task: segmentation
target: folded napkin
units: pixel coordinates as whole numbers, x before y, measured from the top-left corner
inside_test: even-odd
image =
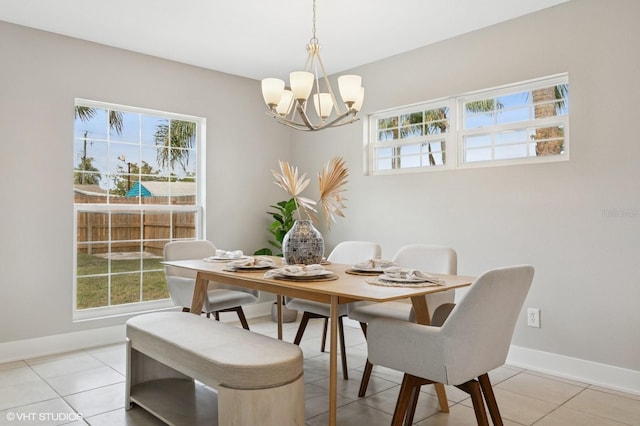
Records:
[[[271,267],[275,266],[275,262],[271,258],[260,256],[255,257],[249,257],[242,259],[233,261],[228,264],[229,267]]]
[[[268,271],[264,273],[264,278],[273,278],[287,276],[313,276],[327,274],[330,272],[321,265],[317,264],[313,264],[309,265],[289,265],[282,268],[274,269]]]
[[[417,280],[428,281],[434,283],[442,283],[442,281],[438,278],[425,273],[419,270],[415,269],[410,269],[394,266],[384,269],[384,273],[379,278],[383,280],[386,278],[396,279]]]
[[[370,259],[363,262],[358,263],[352,266],[358,269],[378,269],[391,267],[397,265],[396,262],[390,260],[376,259]]]
[[[216,252],[216,257],[222,257],[230,259],[238,259],[243,257],[243,252],[242,250],[238,250],[228,251],[217,249]]]

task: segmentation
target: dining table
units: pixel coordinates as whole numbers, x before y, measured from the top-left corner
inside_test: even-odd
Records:
[[[365,275],[353,270],[352,265],[330,263],[322,266],[333,273],[330,277],[322,276],[318,280],[308,279],[301,280],[284,277],[265,278],[265,270],[255,269],[227,270],[227,262],[215,262],[205,259],[190,259],[192,260],[164,261],[165,265],[188,269],[196,272],[196,279],[190,312],[199,316],[206,295],[209,281],[248,288],[275,294],[277,299],[278,315],[277,333],[278,339],[282,339],[282,297],[300,298],[330,304],[329,394],[329,425],[336,425],[337,417],[337,401],[338,365],[337,358],[338,344],[337,339],[338,305],[361,301],[374,302],[383,302],[410,298],[414,310],[416,323],[429,325],[430,316],[425,295],[429,294],[469,286],[475,277],[432,273],[425,271],[438,279],[439,285],[411,285],[393,286],[372,284],[372,275]],[[448,412],[448,404],[444,384],[435,384],[441,411]],[[277,267],[283,267],[282,258],[272,257]]]

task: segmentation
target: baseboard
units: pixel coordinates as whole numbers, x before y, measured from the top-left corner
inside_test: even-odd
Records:
[[[507,360],[508,364],[514,366],[586,383],[633,394],[640,395],[640,371],[632,370],[585,360],[552,353],[511,345]]]
[[[84,349],[123,342],[125,341],[125,327],[123,318],[123,324],[86,330],[15,341],[0,343],[0,364],[10,362]],[[270,316],[272,302],[265,302],[242,307],[248,319],[261,317]],[[229,322],[238,320],[236,313],[221,313],[221,322]]]
[[[632,370],[547,352],[511,345],[507,360],[507,364],[526,369],[582,382],[636,395],[640,395],[640,371]],[[344,320],[344,325],[360,329],[359,323],[348,318]]]
[[[0,363],[3,363],[28,359],[38,357],[84,349],[121,342],[125,341],[125,325],[120,325],[46,336],[36,338],[0,343]]]

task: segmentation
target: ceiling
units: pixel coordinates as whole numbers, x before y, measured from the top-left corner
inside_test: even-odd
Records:
[[[312,23],[312,0],[99,0],[0,0],[0,20],[61,34],[254,79],[269,77],[287,78],[289,72],[303,68],[306,57],[305,45],[311,37]],[[333,74],[387,57],[562,3],[569,0],[317,0],[317,36],[323,49],[322,57],[327,71]]]

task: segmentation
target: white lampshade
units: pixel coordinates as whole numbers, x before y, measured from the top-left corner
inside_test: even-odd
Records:
[[[265,103],[270,107],[278,105],[279,102],[284,90],[284,81],[276,78],[266,78],[262,80],[262,92]]]
[[[346,75],[338,77],[338,84],[340,93],[344,103],[350,107],[356,102],[360,94],[361,82],[361,77],[356,75]]]
[[[312,73],[304,71],[296,71],[290,73],[290,84],[294,99],[302,101],[306,101],[308,98],[313,88],[314,76]]]
[[[291,90],[284,90],[284,91],[276,108],[277,113],[282,116],[286,116],[289,112],[293,103],[293,95]]]
[[[363,103],[364,95],[364,87],[360,87],[359,94],[358,98],[352,108],[353,109],[356,111],[360,111],[361,108]]]
[[[323,120],[327,118],[331,113],[333,106],[331,95],[328,93],[321,93],[319,94],[314,94],[313,97],[315,109],[319,117]]]

